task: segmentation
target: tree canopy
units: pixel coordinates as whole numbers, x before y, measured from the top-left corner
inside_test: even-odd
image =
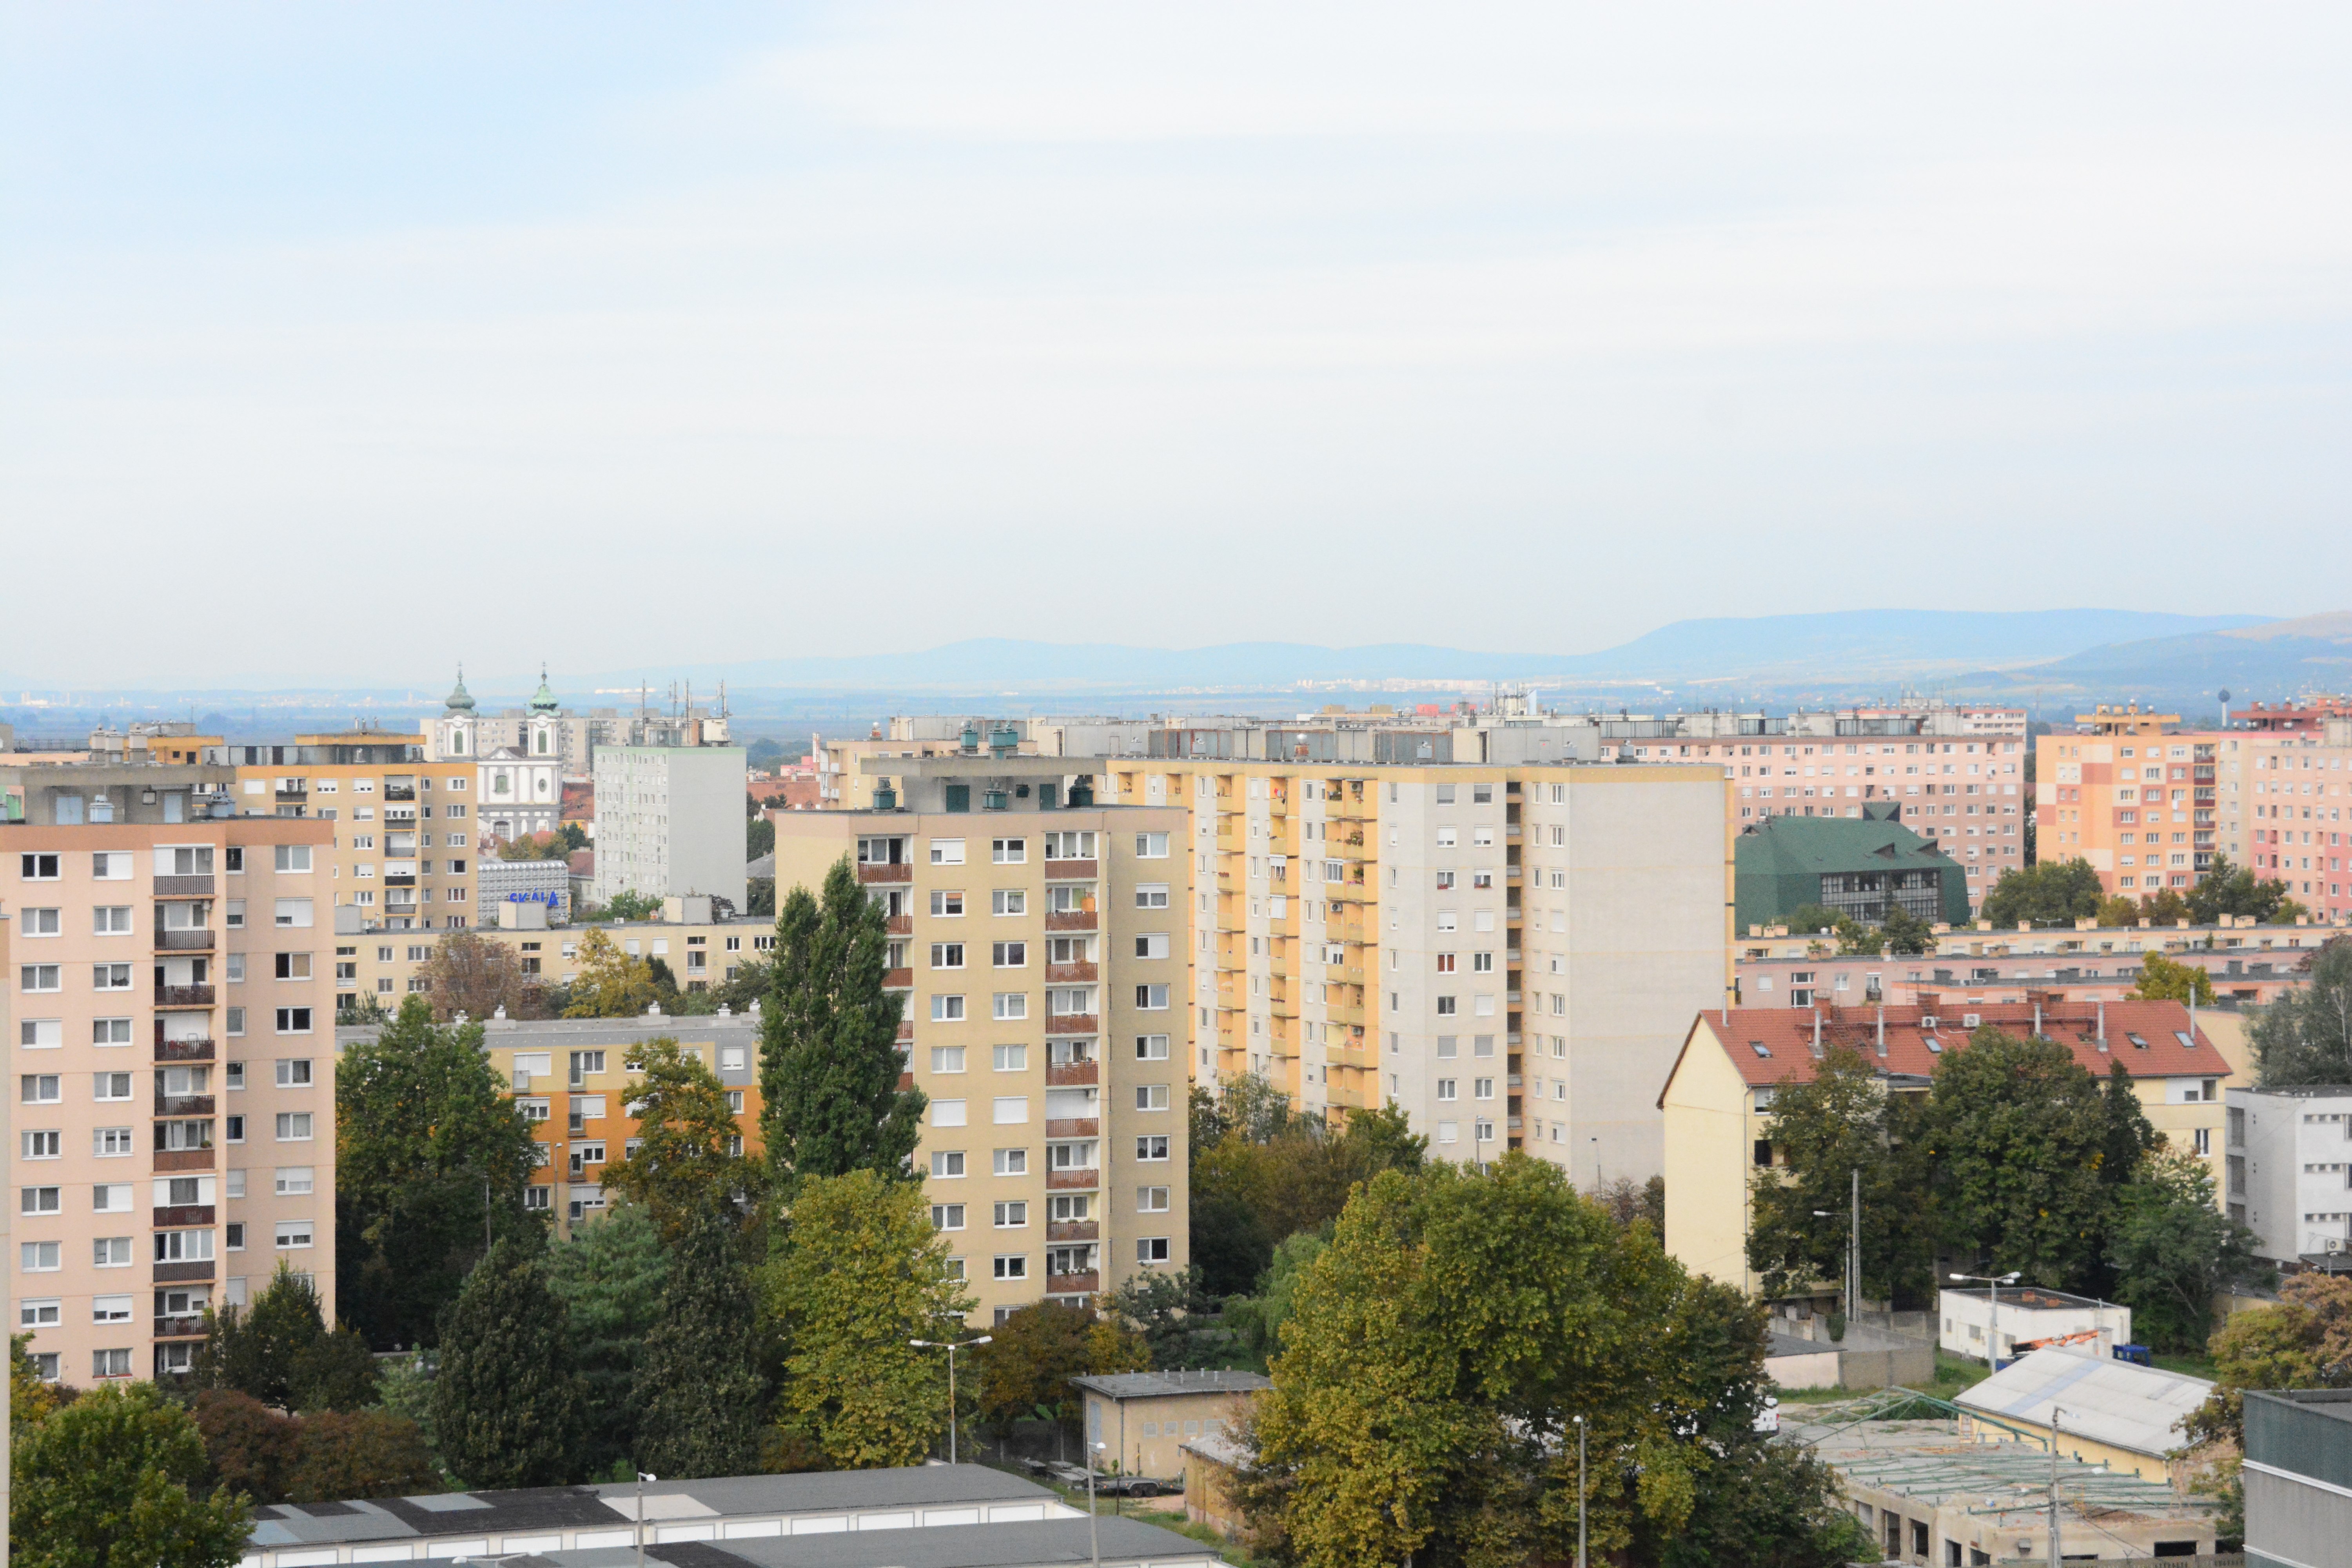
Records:
[[[543,1263],[535,1250],[501,1239],[467,1279],[462,1294],[442,1313],[440,1362],[433,1393],[436,1440],[444,1461],[471,1487],[516,1488],[565,1484],[575,1476],[587,1410],[585,1388],[575,1367],[565,1309],[548,1287]]]
[[[2149,952],[2143,956],[2140,976],[2130,995],[2136,999],[2175,1001],[2210,1006],[2216,999],[2209,972],[2200,966],[2176,962],[2157,952]]]
[[[1076,1418],[1079,1409],[1078,1394],[1068,1384],[1070,1376],[1144,1371],[1150,1362],[1142,1337],[1116,1316],[1049,1300],[1014,1310],[991,1330],[992,1342],[972,1352],[963,1392],[983,1420],[1003,1423],[1029,1417],[1041,1407],[1055,1408],[1065,1419]]]
[[[2042,927],[2068,925],[2097,915],[2105,897],[2097,873],[2085,858],[2078,858],[2007,869],[1980,904],[1978,915],[1998,928],[2014,929],[2023,922]]]
[[[654,1222],[643,1207],[625,1200],[613,1205],[600,1219],[574,1227],[571,1240],[549,1247],[546,1262],[548,1287],[564,1306],[588,1407],[580,1463],[584,1473],[600,1476],[634,1454],[640,1417],[636,1380],[647,1341],[658,1320],[670,1262]]]
[[[9,1560],[20,1568],[221,1568],[239,1561],[252,1521],[244,1495],[224,1488],[199,1499],[193,1491],[208,1468],[203,1437],[194,1416],[149,1381],[101,1385],[37,1418],[14,1435],[9,1529]]]
[[[2332,938],[2308,961],[2310,978],[2305,985],[2284,991],[2255,1013],[2248,1025],[2248,1036],[2257,1061],[2260,1080],[2264,1088],[2352,1082],[2352,938]]]
[[[2189,890],[2184,904],[2184,916],[2200,925],[2217,924],[2222,916],[2253,918],[2258,923],[2290,921],[2305,910],[2289,897],[2284,881],[2259,879],[2252,868],[2236,865],[2218,852],[2195,886]]]
[[[354,1045],[336,1070],[338,1296],[354,1326],[378,1349],[430,1342],[440,1310],[455,1298],[467,1271],[483,1253],[485,1223],[497,1234],[517,1234],[538,1226],[522,1210],[522,1191],[535,1157],[530,1128],[481,1048],[482,1026],[436,1026],[422,996],[410,995],[375,1042]]]
[[[1804,1289],[1815,1281],[1843,1279],[1851,1234],[1853,1173],[1859,1172],[1866,1224],[1863,1228],[1862,1295],[1877,1300],[1916,1299],[1932,1286],[1935,1237],[1931,1211],[1915,1198],[1924,1186],[1927,1150],[1916,1133],[1923,1109],[1916,1096],[1889,1096],[1872,1062],[1842,1047],[1826,1055],[1811,1081],[1778,1088],[1771,1108],[1771,1140],[1782,1163],[1752,1173],[1748,1265],[1761,1275],[1768,1297]]]
[[[564,1016],[580,1018],[639,1016],[661,995],[649,961],[628,953],[601,930],[590,926],[579,941],[577,978],[570,984]]]
[[[845,856],[828,869],[820,897],[796,886],[784,901],[771,972],[773,988],[762,1014],[762,1133],[773,1178],[787,1196],[800,1181],[869,1169],[887,1180],[904,1179],[928,1100],[920,1089],[899,1087],[905,1062],[897,1045],[902,994],[884,988],[888,932],[881,907],[866,895]]]
[[[436,1019],[446,1023],[461,1013],[473,1021],[489,1019],[502,1006],[509,1018],[544,1017],[544,992],[538,979],[523,974],[520,954],[510,946],[463,929],[440,936],[433,945],[431,956],[417,972]]]
[[[738,1203],[757,1192],[762,1172],[746,1154],[727,1089],[712,1068],[672,1037],[657,1037],[630,1048],[629,1067],[637,1074],[625,1093],[629,1113],[638,1119],[638,1145],[621,1161],[605,1166],[604,1186],[643,1206],[667,1241],[674,1242],[721,1211],[740,1215]]]
[[[2268,1284],[2274,1273],[2253,1255],[2253,1233],[2220,1211],[2209,1162],[2186,1152],[2158,1149],[2147,1157],[2134,1179],[2117,1190],[2107,1243],[2115,1298],[2133,1309],[2134,1333],[2142,1342],[2166,1351],[2196,1352],[2205,1347],[2213,1331],[2213,1300],[2221,1289],[2247,1283]]]
[[[735,1214],[715,1203],[692,1223],[674,1232],[674,1253],[655,1324],[647,1337],[636,1373],[635,1404],[641,1415],[635,1452],[637,1467],[666,1478],[691,1479],[747,1474],[759,1470],[767,1398],[758,1299],[741,1258],[742,1229]]]

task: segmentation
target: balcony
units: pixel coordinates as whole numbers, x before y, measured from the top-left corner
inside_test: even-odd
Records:
[[[886,916],[886,930],[887,934],[895,936],[910,936],[913,929],[913,920],[910,914]]]
[[[159,1262],[153,1265],[152,1283],[163,1284],[207,1281],[214,1279],[214,1262],[208,1259],[197,1261]]]
[[[910,990],[913,984],[911,968],[895,968],[885,971],[881,984],[885,989]]]
[[[215,1151],[211,1147],[188,1150],[165,1150],[153,1152],[152,1170],[156,1173],[213,1169],[215,1163]]]
[[[900,1042],[911,1042],[914,1035],[914,1026],[911,1020],[902,1020],[898,1026],[896,1038]]]
[[[1045,973],[1045,979],[1048,984],[1072,983],[1096,983],[1098,978],[1098,966],[1090,961],[1058,963],[1047,963]]]
[[[209,1226],[215,1223],[215,1207],[209,1205],[159,1205],[153,1209],[153,1225],[160,1228]]]
[[[202,1339],[207,1335],[206,1321],[202,1315],[191,1316],[158,1316],[153,1321],[153,1334],[157,1339]]]
[[[159,1008],[210,1008],[215,1003],[215,987],[208,984],[196,984],[160,985],[155,987],[153,1005]]]
[[[1098,878],[1097,861],[1091,858],[1048,858],[1044,863],[1044,875],[1046,881],[1093,881]]]
[[[912,864],[860,863],[856,868],[858,880],[863,885],[902,883],[912,883]]]
[[[1049,1087],[1081,1086],[1097,1085],[1099,1081],[1099,1063],[1089,1061],[1047,1065],[1045,1081]]]
[[[159,1094],[154,1097],[154,1114],[159,1117],[184,1118],[208,1117],[215,1113],[214,1097],[207,1095],[185,1095],[174,1096]]]
[[[1325,964],[1323,972],[1324,978],[1327,982],[1360,986],[1366,983],[1366,970],[1361,964]]]
[[[1049,1274],[1047,1280],[1047,1289],[1050,1294],[1095,1293],[1099,1290],[1099,1275],[1096,1270],[1082,1273]]]
[[[417,878],[414,873],[395,873],[387,871],[383,879],[383,883],[387,888],[413,888],[416,885]]]
[[[1091,910],[1048,911],[1045,918],[1046,931],[1054,932],[1092,931],[1097,929],[1097,913]]]
[[[208,898],[214,895],[215,879],[211,874],[197,875],[157,875],[153,879],[153,896],[161,898]]]
[[[1327,1018],[1330,1023],[1360,1026],[1367,1024],[1366,1008],[1360,1004],[1335,1004],[1327,1005]]]
[[[154,952],[208,952],[215,946],[215,934],[211,930],[191,929],[160,929],[154,934]]]
[[[1090,1191],[1099,1187],[1100,1170],[1096,1167],[1049,1169],[1046,1173],[1046,1185],[1049,1191]]]
[[[1099,1241],[1099,1222],[1092,1220],[1080,1221],[1047,1222],[1047,1239],[1049,1243],[1085,1242]]]
[[[1053,1139],[1093,1138],[1099,1136],[1099,1120],[1093,1118],[1049,1119],[1045,1125],[1046,1138]]]
[[[405,786],[388,784],[383,789],[383,798],[387,801],[415,801],[416,793],[413,785]]]
[[[1064,1014],[1048,1017],[1045,1032],[1050,1036],[1092,1036],[1099,1033],[1099,1019],[1097,1015]]]
[[[215,1043],[209,1039],[159,1039],[154,1043],[153,1058],[157,1063],[178,1062],[207,1062],[215,1058]]]
[[[297,785],[293,787],[278,787],[274,792],[274,799],[279,803],[300,803],[306,801],[308,796],[307,785]]]

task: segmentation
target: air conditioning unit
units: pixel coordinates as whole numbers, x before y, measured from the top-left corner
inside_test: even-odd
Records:
[[[1963,1016],[1963,1026],[1968,1028],[1972,1029],[1979,1026],[1981,1015],[1971,1013]]]
[[[1925,1015],[1920,1020],[1920,1027],[1925,1030],[1935,1030],[1938,1026],[1938,1020],[1935,1015]]]
[[[2352,1244],[2348,1244],[2345,1237],[2324,1237],[2323,1242],[2323,1254],[2331,1256],[2341,1255],[2352,1248]]]

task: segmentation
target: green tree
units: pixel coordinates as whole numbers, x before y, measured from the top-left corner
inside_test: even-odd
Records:
[[[434,1376],[426,1354],[421,1351],[380,1363],[378,1387],[380,1405],[386,1413],[402,1417],[415,1426],[425,1444],[439,1464],[433,1410]]]
[[[2242,1448],[2243,1441],[2242,1395],[2245,1392],[2345,1386],[2352,1382],[2352,1278],[2304,1272],[2284,1281],[2277,1304],[2251,1308],[2231,1314],[2209,1341],[2217,1384],[2206,1402],[2183,1423],[2183,1431],[2193,1444],[2220,1442]]]
[[[2339,937],[2326,943],[2312,960],[2308,984],[2283,992],[2253,1016],[2247,1029],[2263,1088],[2352,1082],[2352,942]]]
[[[432,1453],[415,1423],[378,1408],[346,1412],[327,1411],[304,1416],[299,1422],[299,1458],[290,1479],[288,1500],[299,1503],[406,1496],[439,1490],[440,1480]]]
[[[679,1233],[655,1326],[648,1335],[637,1371],[635,1403],[641,1413],[635,1454],[639,1468],[667,1478],[692,1479],[748,1474],[759,1468],[767,1395],[758,1299],[740,1255],[741,1226],[734,1215],[715,1206]]]
[[[2220,1212],[2208,1163],[2189,1154],[2158,1151],[2144,1163],[2137,1178],[2120,1189],[2107,1247],[2115,1298],[2133,1309],[2135,1331],[2142,1341],[2167,1351],[2193,1352],[2203,1348],[2213,1331],[2212,1301],[2218,1290],[2245,1283],[2268,1284],[2271,1271],[2253,1256],[2253,1233]]]
[[[1108,1311],[1142,1339],[1150,1364],[1157,1367],[1197,1367],[1224,1364],[1235,1339],[1204,1289],[1204,1276],[1197,1264],[1180,1271],[1155,1269],[1137,1271],[1106,1299]]]
[[[2186,903],[2187,917],[2200,925],[2218,924],[2223,916],[2238,918],[2252,917],[2262,924],[2278,921],[2282,906],[2288,902],[2286,884],[2278,880],[2261,881],[2251,868],[2233,865],[2225,855],[2216,853],[2210,867],[2188,894]]]
[[[345,1326],[320,1332],[296,1357],[292,1377],[297,1408],[304,1412],[352,1412],[377,1403],[381,1371],[363,1337]]]
[[[1934,1231],[1919,1200],[1923,1186],[1915,1102],[1888,1095],[1874,1063],[1849,1047],[1836,1047],[1822,1059],[1811,1082],[1789,1083],[1775,1089],[1769,1131],[1779,1163],[1752,1173],[1748,1264],[1763,1276],[1766,1295],[1778,1295],[1843,1279],[1851,1235],[1853,1173],[1861,1172],[1863,1208],[1862,1294],[1875,1299],[1919,1300],[1932,1287]]]
[[[660,998],[660,991],[649,962],[628,954],[600,929],[590,928],[580,941],[577,978],[571,984],[563,1016],[579,1018],[638,1016]]]
[[[1931,925],[1898,905],[1890,904],[1884,922],[1876,933],[1885,952],[1895,954],[1919,954],[1930,952],[1935,942]]]
[[[1664,1568],[1713,1568],[1733,1563],[1744,1568],[1845,1568],[1845,1564],[1877,1561],[1881,1552],[1871,1532],[1842,1503],[1843,1486],[1837,1473],[1802,1445],[1751,1432],[1727,1434],[1696,1480],[1689,1520],[1671,1536],[1647,1531],[1633,1561]]]
[[[446,1023],[461,1013],[470,1019],[488,1020],[502,1006],[510,1019],[542,1017],[541,985],[522,973],[520,957],[512,946],[462,929],[440,936],[434,944],[431,956],[417,972],[437,1020]]]
[[[97,1387],[29,1426],[14,1442],[9,1560],[19,1568],[225,1568],[239,1560],[252,1521],[244,1496],[223,1488],[198,1500],[189,1490],[206,1472],[205,1444],[194,1416],[148,1381]]]
[[[2127,927],[2135,925],[2141,917],[2139,903],[2134,899],[2118,894],[2103,900],[2095,917],[2102,927]]]
[[[731,965],[733,973],[716,984],[708,994],[711,998],[714,1013],[720,1005],[738,1015],[748,1013],[755,1003],[765,1005],[772,985],[772,967],[766,960],[746,953],[740,963]],[[772,910],[750,911],[773,914]]]
[[[27,1348],[33,1337],[30,1331],[11,1336],[10,1410],[11,1433],[19,1434],[27,1426],[44,1417],[59,1404],[56,1388],[43,1381]]]
[[[646,1344],[658,1320],[670,1263],[652,1218],[642,1207],[625,1201],[614,1205],[602,1218],[574,1229],[572,1240],[551,1247],[547,1258],[548,1287],[564,1305],[589,1407],[582,1441],[582,1469],[599,1476],[635,1454],[640,1413],[635,1384]]]
[[[353,1045],[336,1071],[338,1293],[352,1325],[378,1349],[428,1342],[438,1316],[483,1250],[485,1222],[504,1235],[538,1227],[522,1211],[522,1194],[534,1157],[530,1130],[482,1048],[481,1026],[436,1026],[422,997],[411,995],[375,1042]]]
[[[660,897],[625,889],[615,894],[605,905],[590,908],[580,916],[581,924],[605,921],[635,921],[655,919],[662,913],[663,902]]]
[[[1935,1191],[1950,1241],[1990,1257],[1993,1272],[2019,1270],[2032,1282],[2062,1289],[2091,1278],[2102,1264],[2110,1182],[2101,1172],[2114,1131],[2099,1084],[2065,1047],[2047,1040],[2018,1040],[1989,1026],[1976,1031],[1966,1049],[1947,1052],[1937,1063],[1923,1131],[1933,1160]]]
[[[307,1279],[294,1274],[282,1262],[267,1288],[246,1309],[226,1304],[208,1315],[206,1339],[197,1354],[194,1379],[200,1386],[237,1390],[268,1405],[289,1410],[296,1408],[303,1384],[302,1360],[326,1332],[318,1295]]]
[[[1858,935],[1864,929],[1850,917],[1817,902],[1810,902],[1785,912],[1776,923],[1785,925],[1791,936],[1819,936],[1825,932],[1834,939],[1843,939],[1849,932]]]
[[[1257,1295],[1228,1300],[1224,1312],[1238,1340],[1263,1366],[1279,1351],[1281,1327],[1291,1318],[1297,1282],[1328,1245],[1328,1238],[1319,1231],[1293,1235],[1277,1246]]]
[[[674,1243],[710,1214],[733,1209],[759,1185],[760,1168],[741,1152],[741,1136],[725,1086],[698,1053],[683,1049],[673,1037],[657,1037],[632,1048],[629,1066],[639,1076],[631,1082],[624,1098],[639,1122],[639,1144],[633,1153],[605,1167],[603,1184],[646,1209],[667,1241]]]
[[[1979,916],[1997,928],[2014,929],[2022,923],[2046,927],[2073,925],[2077,921],[2095,917],[2105,896],[2097,874],[2085,859],[2078,858],[2007,870],[1979,905]]]
[[[775,879],[771,877],[749,877],[746,881],[746,915],[772,917],[776,914],[775,899]]]
[[[2173,927],[2190,918],[2189,906],[2179,892],[2168,888],[2152,894],[2142,895],[2140,906],[2140,916],[2156,927]]]
[[[500,1240],[468,1277],[462,1293],[441,1315],[440,1360],[434,1393],[435,1434],[443,1460],[471,1486],[493,1489],[561,1485],[573,1477],[586,1408],[585,1392],[574,1363],[566,1314],[547,1284],[542,1261],[513,1240]]]
[[[918,1464],[945,1427],[945,1366],[940,1353],[913,1348],[908,1340],[939,1338],[959,1327],[976,1304],[950,1272],[946,1240],[932,1229],[922,1188],[866,1168],[835,1176],[803,1176],[791,1210],[789,1237],[782,1255],[763,1269],[762,1286],[789,1345],[781,1405],[784,1427],[814,1443],[833,1468],[862,1468]]]
[[[907,1163],[917,1143],[927,1099],[919,1089],[898,1087],[904,1063],[897,1045],[903,996],[884,987],[887,932],[881,906],[866,896],[845,856],[827,871],[820,898],[797,886],[783,903],[772,967],[773,991],[761,1020],[762,1134],[773,1177],[786,1194],[800,1181],[869,1169],[890,1180],[908,1179]]]
[[[745,858],[747,862],[757,859],[772,852],[774,847],[774,824],[760,812],[759,805],[755,800],[751,805],[752,815],[747,819]]]
[[[2200,966],[2176,962],[2152,951],[2144,955],[2139,979],[2130,994],[2134,999],[2175,1001],[2210,1006],[2216,999],[2209,972]]]
[[[1052,1300],[1013,1310],[991,1331],[991,1342],[973,1351],[960,1396],[984,1422],[1007,1423],[1048,1410],[1062,1420],[1076,1419],[1081,1401],[1068,1379],[1079,1375],[1148,1371],[1150,1358],[1140,1336],[1116,1317]]]

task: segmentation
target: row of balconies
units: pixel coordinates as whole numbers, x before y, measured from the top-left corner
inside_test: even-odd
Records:
[[[153,1058],[158,1063],[212,1061],[215,1054],[215,1043],[209,1039],[166,1040],[159,1037],[154,1041]]]
[[[1047,1222],[1047,1240],[1051,1243],[1074,1242],[1092,1242],[1099,1240],[1099,1221],[1078,1221]]]
[[[192,1095],[172,1096],[158,1094],[154,1097],[154,1115],[161,1117],[181,1118],[213,1115],[215,1109],[214,1096],[206,1095]]]
[[[153,950],[159,952],[210,951],[215,946],[215,934],[211,930],[188,928],[181,929],[160,928],[153,932]]]
[[[209,984],[159,986],[154,987],[153,1005],[160,1008],[211,1007],[215,1001],[215,987]]]
[[[1063,1014],[1048,1016],[1045,1032],[1049,1036],[1091,1036],[1100,1033],[1100,1023],[1098,1015]]]

